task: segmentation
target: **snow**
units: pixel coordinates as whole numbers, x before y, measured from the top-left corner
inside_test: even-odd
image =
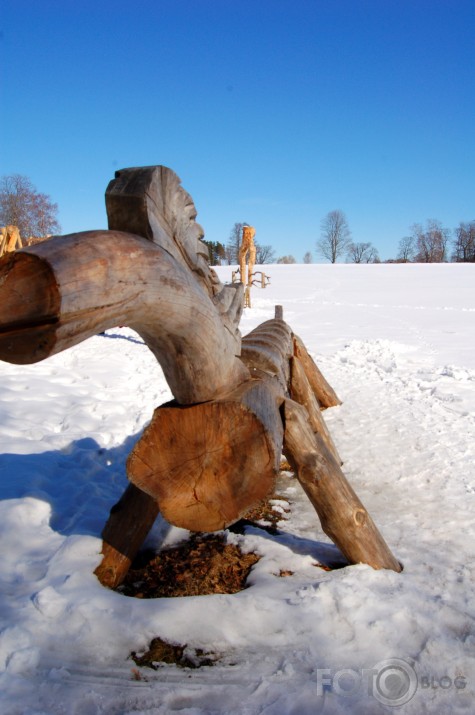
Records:
[[[252,570],[249,588],[237,594],[143,600],[129,598],[103,588],[92,573],[100,560],[100,533],[110,510],[126,486],[125,459],[157,406],[171,397],[160,368],[140,338],[128,328],[116,328],[35,366],[0,365],[0,712],[5,715],[80,715],[146,713],[278,715],[472,712],[475,687],[475,523],[475,330],[474,265],[266,265],[272,285],[252,292],[253,308],[245,310],[241,325],[243,334],[273,316],[275,304],[283,305],[285,319],[304,342],[344,404],[323,413],[344,463],[343,470],[404,568],[402,574],[356,565],[325,572],[314,563],[339,560],[338,552],[321,530],[316,514],[291,474],[281,478],[275,506],[282,514],[289,500],[291,512],[275,537],[256,527],[226,538],[263,556]],[[134,668],[129,652],[145,650],[154,636],[220,655],[216,665],[193,670],[164,666],[156,671]],[[149,545],[178,541],[184,533],[158,520],[149,538]],[[223,282],[231,279],[231,267],[217,269]],[[402,683],[400,699],[391,687],[391,678]],[[280,571],[292,571],[294,575],[278,578]]]

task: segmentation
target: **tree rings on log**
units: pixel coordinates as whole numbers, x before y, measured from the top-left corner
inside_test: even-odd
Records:
[[[214,531],[222,529],[238,520],[249,508],[265,498],[272,489],[278,472],[283,439],[283,427],[274,391],[261,382],[250,380],[222,399],[185,407],[173,403],[157,408],[151,423],[131,453],[127,465],[128,479],[156,500],[162,514],[171,524],[194,531]]]

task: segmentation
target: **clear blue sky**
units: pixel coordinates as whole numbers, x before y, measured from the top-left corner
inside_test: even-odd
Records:
[[[314,254],[322,217],[335,208],[345,211],[354,242],[371,241],[384,259],[396,256],[398,243],[413,223],[436,217],[448,228],[475,218],[475,0],[133,0],[3,0],[0,18],[1,108],[0,174],[22,173],[59,205],[63,233],[107,227],[103,194],[116,168],[164,163],[174,169],[193,198],[207,239],[226,242],[235,221],[255,225],[257,241],[274,246],[277,256],[292,253],[299,262],[308,249]]]

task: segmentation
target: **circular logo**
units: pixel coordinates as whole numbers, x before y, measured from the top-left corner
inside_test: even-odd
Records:
[[[373,695],[377,700],[383,704],[394,707],[402,705],[411,700],[417,689],[418,682],[416,673],[411,665],[402,659],[394,658],[382,661],[375,666],[376,675],[373,682]]]

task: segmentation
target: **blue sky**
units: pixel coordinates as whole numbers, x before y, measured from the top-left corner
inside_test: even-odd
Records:
[[[117,168],[161,163],[174,169],[193,198],[208,240],[226,242],[235,221],[254,224],[258,242],[274,246],[277,256],[292,253],[299,262],[308,249],[314,254],[322,217],[337,207],[346,213],[354,242],[370,241],[384,259],[396,256],[399,239],[408,234],[411,224],[437,217],[447,228],[475,218],[475,0],[183,0],[77,0],[4,0],[0,17],[1,107],[0,174],[22,173],[58,204],[63,233],[107,227],[103,192]]]

